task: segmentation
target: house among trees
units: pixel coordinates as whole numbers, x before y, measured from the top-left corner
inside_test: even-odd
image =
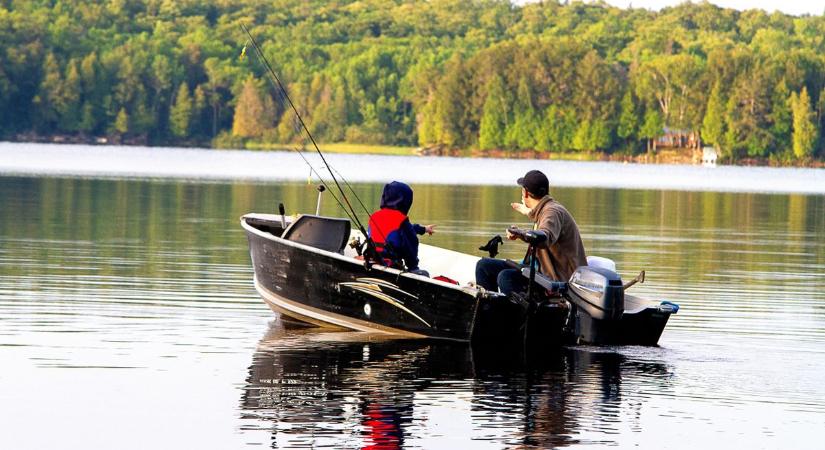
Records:
[[[662,134],[656,140],[656,148],[670,148],[679,149],[684,148],[698,150],[701,145],[701,139],[698,131],[675,129],[667,127],[664,127]]]

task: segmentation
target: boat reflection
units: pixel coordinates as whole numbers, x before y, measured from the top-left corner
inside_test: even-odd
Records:
[[[630,357],[604,348],[570,348],[539,354],[513,349],[475,351],[467,344],[421,340],[401,340],[354,332],[336,332],[277,321],[263,338],[253,359],[241,401],[243,417],[271,434],[271,448],[311,447],[389,449],[409,447],[485,447],[522,446],[543,448],[561,447],[584,442],[610,443],[617,430],[637,427],[646,393],[670,390],[671,369],[650,355]],[[622,393],[626,384],[630,392]]]

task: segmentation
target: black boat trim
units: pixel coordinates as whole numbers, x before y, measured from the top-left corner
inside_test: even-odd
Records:
[[[273,310],[307,322],[323,326],[335,325],[342,328],[366,332],[376,332],[415,338],[426,338],[426,335],[415,333],[400,329],[376,324],[372,322],[356,319],[343,315],[332,313],[305,305],[285,298],[274,293],[261,285],[255,276],[253,284],[260,295]]]

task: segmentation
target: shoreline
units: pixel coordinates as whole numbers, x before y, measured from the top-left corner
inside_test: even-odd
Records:
[[[732,192],[755,193],[825,194],[825,169],[724,166],[711,167],[692,165],[642,164],[615,162],[479,158],[464,158],[444,156],[429,157],[330,153],[326,158],[340,174],[344,174],[353,183],[384,183],[397,179],[413,184],[425,184],[510,186],[518,176],[532,169],[545,171],[554,187]],[[200,181],[291,182],[317,182],[316,177],[312,177],[305,161],[293,152],[238,150],[215,151],[210,149],[159,147],[139,147],[0,143],[0,176],[32,176],[159,179]],[[317,154],[307,152],[304,156],[319,173],[326,173],[323,162]]]
[[[659,165],[701,165],[701,150],[683,149],[662,149],[653,154],[628,155],[624,154],[610,154],[603,152],[543,152],[532,150],[464,150],[383,145],[339,142],[335,143],[318,143],[324,153],[368,155],[419,156],[440,156],[464,158],[529,160],[612,162]],[[107,137],[67,136],[28,136],[26,140],[4,141],[17,144],[40,144],[106,146],[161,148],[203,149],[225,151],[258,151],[262,152],[277,151],[291,152],[292,146],[285,144],[259,143],[249,142],[242,148],[211,147],[197,144],[181,146],[151,145],[140,139],[111,139]],[[775,159],[750,157],[741,159],[732,164],[726,162],[715,164],[719,166],[742,167],[813,168],[825,168],[825,160],[814,159],[790,163],[784,163]]]

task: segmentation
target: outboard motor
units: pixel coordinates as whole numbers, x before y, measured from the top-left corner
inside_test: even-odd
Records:
[[[624,290],[620,276],[614,271],[600,267],[583,266],[576,269],[569,281],[566,296],[573,306],[575,311],[573,326],[576,340],[581,343],[600,344],[614,342],[619,329],[619,323],[624,311]]]

